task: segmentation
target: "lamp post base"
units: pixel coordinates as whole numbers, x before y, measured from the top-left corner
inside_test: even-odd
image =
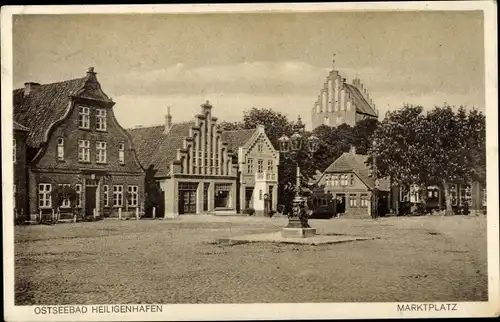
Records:
[[[316,234],[316,229],[314,228],[283,228],[282,232],[282,236],[285,238],[301,238],[314,237]]]

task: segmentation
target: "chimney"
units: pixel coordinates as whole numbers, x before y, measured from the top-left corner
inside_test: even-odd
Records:
[[[172,125],[172,117],[170,113],[170,107],[167,107],[167,114],[165,116],[165,127],[164,132],[166,135],[170,129]]]
[[[89,67],[87,71],[87,75],[93,74],[94,75],[96,74],[94,70],[94,67]]]
[[[351,146],[349,152],[349,153],[354,154],[356,154],[356,150],[355,146]]]
[[[24,94],[25,97],[29,95],[31,93],[39,89],[40,85],[39,83],[33,82],[27,82],[23,85],[25,85]]]

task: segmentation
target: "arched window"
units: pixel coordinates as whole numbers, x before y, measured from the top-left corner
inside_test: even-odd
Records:
[[[191,146],[188,146],[188,150],[186,158],[186,173],[189,174],[191,173]]]

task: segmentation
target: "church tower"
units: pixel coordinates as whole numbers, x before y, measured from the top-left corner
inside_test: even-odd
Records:
[[[330,71],[313,107],[311,112],[312,126],[313,129],[321,125],[334,126],[338,126],[344,123],[353,126],[359,121],[366,118],[378,118],[378,113],[368,93],[359,79],[355,78],[352,84],[346,83],[346,78],[343,78],[335,66],[335,54],[333,54],[332,70]]]

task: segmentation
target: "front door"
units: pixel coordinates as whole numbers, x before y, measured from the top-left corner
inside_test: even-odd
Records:
[[[178,208],[179,214],[196,214],[196,192],[198,183],[194,183],[188,182],[189,183],[179,182],[178,197]]]
[[[96,191],[97,187],[86,187],[85,192],[85,202],[86,200],[85,215],[88,216],[93,216],[94,210],[96,207]]]
[[[346,199],[345,194],[337,194],[336,197],[336,213],[345,213],[346,205],[345,206]]]

